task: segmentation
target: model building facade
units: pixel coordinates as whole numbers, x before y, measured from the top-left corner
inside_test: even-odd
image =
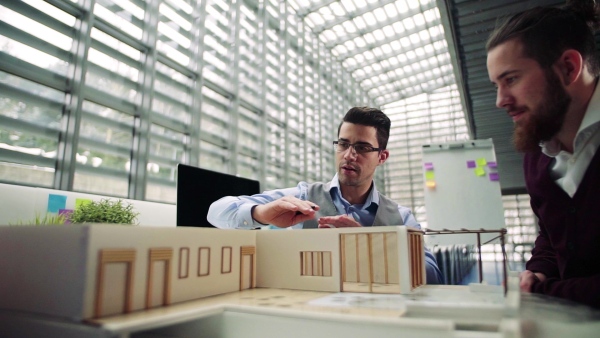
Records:
[[[77,320],[98,318],[169,305],[175,303],[256,287],[336,292],[406,293],[425,283],[425,270],[422,232],[405,227],[386,227],[338,229],[243,231],[200,228],[156,228],[98,225],[50,227],[0,227],[0,270],[12,277],[0,279],[0,308],[46,314]]]

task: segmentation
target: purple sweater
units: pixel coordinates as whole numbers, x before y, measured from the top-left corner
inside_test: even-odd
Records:
[[[573,198],[563,191],[553,180],[550,175],[551,158],[539,152],[525,154],[524,170],[527,189],[531,197],[531,207],[539,219],[540,232],[532,252],[532,258],[525,264],[528,270],[545,274],[548,278],[543,282],[536,282],[532,287],[533,292],[564,298],[600,308],[600,152],[596,152]]]

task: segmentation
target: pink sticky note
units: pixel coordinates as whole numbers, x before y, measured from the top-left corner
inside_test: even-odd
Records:
[[[424,166],[425,170],[430,171],[434,169],[433,164],[434,163],[427,162],[429,163],[424,163]]]
[[[487,162],[487,166],[490,168],[497,168],[497,162]]]
[[[489,177],[490,181],[499,181],[499,174],[496,172],[492,172],[494,173],[489,173]]]
[[[467,162],[467,168],[475,168],[476,166],[476,164],[474,160],[470,160],[468,161]]]

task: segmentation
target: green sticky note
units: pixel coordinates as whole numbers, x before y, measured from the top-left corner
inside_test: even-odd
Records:
[[[487,165],[487,162],[485,158],[480,158],[478,159],[477,160],[477,165],[481,167]]]
[[[75,209],[78,209],[80,206],[90,204],[92,201],[89,199],[85,199],[77,198],[75,204]]]
[[[485,174],[485,170],[481,167],[479,167],[474,170],[477,177],[478,176],[484,176]]]
[[[429,181],[433,181],[435,178],[435,172],[433,171],[426,171],[425,174],[426,180]]]

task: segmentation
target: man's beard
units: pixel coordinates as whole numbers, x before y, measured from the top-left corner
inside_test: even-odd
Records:
[[[562,86],[561,82],[557,75],[550,69],[545,72],[547,81],[544,95],[542,101],[537,109],[528,111],[529,117],[517,121],[514,126],[513,141],[516,149],[521,152],[527,152],[536,151],[539,147],[540,142],[548,141],[559,132],[565,119],[566,113],[571,102],[571,98]]]

